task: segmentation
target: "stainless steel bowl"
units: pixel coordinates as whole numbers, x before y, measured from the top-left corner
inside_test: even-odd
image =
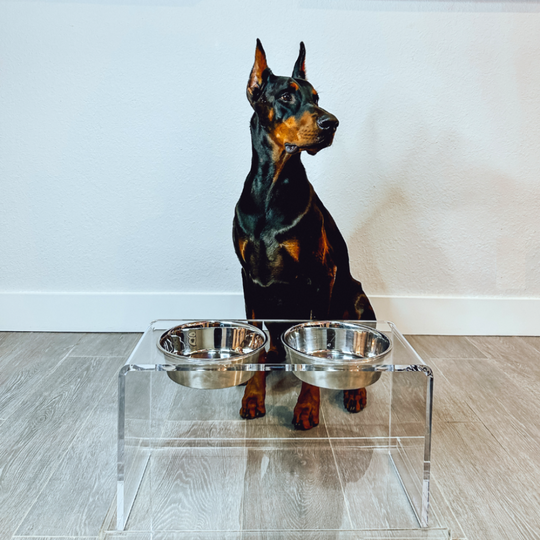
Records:
[[[391,342],[386,335],[368,326],[354,323],[323,321],[313,321],[290,327],[282,336],[288,360],[294,364],[309,364],[322,367],[347,368],[346,370],[328,371],[293,371],[300,380],[319,387],[343,390],[363,388],[376,382],[382,373],[373,371],[361,371],[362,366],[382,363],[383,357],[391,351]]]
[[[179,384],[193,388],[206,389],[215,389],[231,387],[247,382],[255,373],[251,371],[226,371],[225,367],[241,364],[256,363],[267,342],[267,336],[263,331],[252,325],[243,323],[216,321],[197,321],[177,326],[164,333],[160,338],[157,344],[159,350],[174,364],[194,365],[194,367],[215,366],[223,367],[223,371],[214,370],[210,371],[167,371],[169,378]]]

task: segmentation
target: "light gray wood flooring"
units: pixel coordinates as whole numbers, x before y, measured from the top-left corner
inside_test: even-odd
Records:
[[[140,334],[94,334],[0,333],[0,540],[31,538],[35,540],[96,539],[115,492],[116,374],[139,339]],[[409,341],[435,372],[435,389],[433,469],[439,490],[449,503],[469,540],[503,540],[540,539],[540,338],[492,337],[410,336]],[[331,501],[321,502],[313,485],[313,504],[305,509],[332,518]],[[284,389],[283,395],[274,394],[268,405],[287,414],[292,405]],[[243,519],[252,519],[257,527],[257,501],[246,501]],[[179,483],[192,480],[182,477],[181,469],[167,458],[155,466],[176,471]],[[287,493],[274,493],[265,504],[285,506]],[[364,421],[376,423],[387,421],[368,407]],[[328,461],[327,452],[312,452],[306,459]],[[338,457],[344,464],[358,459],[344,450]],[[335,477],[327,477],[321,468],[321,485],[334,482]],[[256,424],[239,423],[239,429],[257,430]],[[176,518],[165,514],[156,517],[166,522]],[[267,425],[279,436],[282,426]],[[234,457],[235,449],[223,449]],[[257,460],[258,450],[250,450]],[[312,519],[306,514],[302,518],[308,522]],[[264,484],[265,478],[252,480]],[[371,481],[367,474],[362,481]]]

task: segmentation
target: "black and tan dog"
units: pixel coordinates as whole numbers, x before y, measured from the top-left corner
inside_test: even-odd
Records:
[[[332,320],[351,319],[375,320],[375,315],[360,283],[351,276],[347,246],[332,217],[317,196],[307,177],[299,155],[304,150],[313,155],[331,145],[338,123],[337,118],[320,107],[318,94],[306,79],[304,43],[300,43],[300,52],[291,77],[275,76],[268,67],[263,47],[258,39],[255,58],[247,88],[247,97],[255,112],[251,120],[252,154],[251,168],[236,208],[233,229],[234,246],[241,264],[247,319],[305,319]],[[297,429],[310,429],[319,423],[320,389],[303,382],[292,422]],[[258,372],[247,384],[240,414],[247,419],[265,416],[265,372]],[[286,326],[276,323],[269,325],[272,345],[267,358],[267,362],[278,362],[284,359],[280,336]],[[366,406],[366,389],[344,391],[344,406],[351,412],[358,412]]]

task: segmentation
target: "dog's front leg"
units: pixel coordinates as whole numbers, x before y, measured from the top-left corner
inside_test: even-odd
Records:
[[[239,414],[246,419],[251,419],[261,417],[265,415],[266,376],[270,373],[267,371],[257,371],[247,384],[242,402],[242,407]],[[270,346],[268,352],[261,354],[259,363],[282,363],[286,357],[284,351],[280,345],[280,336],[290,325],[277,323],[266,323],[270,334]],[[259,323],[251,323],[257,325]]]
[[[293,419],[292,423],[297,430],[308,430],[319,425],[320,392],[319,388],[310,384],[303,382],[300,394],[294,410]]]
[[[265,406],[266,388],[266,371],[256,371],[254,375],[248,382],[245,389],[240,412],[240,416],[245,419],[252,419],[265,416],[266,412]],[[259,318],[258,311],[256,311],[255,306],[251,280],[249,279],[245,269],[242,269],[242,278],[244,293],[246,316],[247,319],[251,319],[252,324],[262,329],[262,323],[254,322],[255,319]],[[263,364],[267,363],[267,354],[264,350],[259,357],[259,363]]]
[[[257,371],[253,377],[247,383],[242,401],[242,406],[240,410],[240,416],[245,419],[252,419],[265,416],[266,412],[265,407],[266,385],[266,371]],[[261,359],[261,364],[265,361]]]

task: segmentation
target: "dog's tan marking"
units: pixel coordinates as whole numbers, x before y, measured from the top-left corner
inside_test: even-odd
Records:
[[[295,117],[291,117],[276,126],[270,136],[273,142],[279,147],[283,149],[286,143],[302,146],[314,142],[314,136],[317,132],[313,115],[309,111],[305,111],[298,121]]]
[[[271,123],[274,118],[274,109],[271,108],[269,111],[268,116],[269,121],[270,121]]]
[[[278,178],[285,164],[290,156],[285,150],[286,143],[295,145],[299,147],[312,145],[315,142],[318,131],[313,115],[307,111],[298,120],[294,117],[290,117],[286,120],[278,124],[269,134],[269,142],[272,147],[273,157],[275,167],[274,181]]]
[[[299,90],[299,86],[296,82],[292,81],[290,84],[291,87],[295,90]]]
[[[321,235],[319,239],[319,243],[318,256],[323,264],[326,260],[326,258],[330,250],[330,243],[329,243],[324,224],[321,228]]]
[[[246,238],[243,238],[239,240],[238,244],[239,250],[242,260],[246,261],[245,260],[245,251],[248,241]]]
[[[279,123],[269,135],[270,143],[273,148],[273,157],[276,168],[274,179],[277,179],[290,155],[285,150],[286,143],[298,146],[299,147],[308,146],[316,142],[316,138],[318,131],[313,115],[307,111],[298,120],[294,117],[289,118],[283,122]]]
[[[329,279],[329,297],[331,300],[337,273],[337,266],[333,262],[331,257],[329,257],[331,246],[328,239],[325,228],[323,223],[321,230],[321,235],[319,239],[319,246],[317,256],[320,260],[322,264],[326,266],[327,271]]]
[[[300,245],[298,239],[289,239],[281,243],[281,245],[289,254],[297,263],[299,261]]]

